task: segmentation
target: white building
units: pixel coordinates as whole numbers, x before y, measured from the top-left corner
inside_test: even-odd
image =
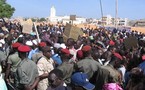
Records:
[[[103,19],[99,21],[101,21],[103,25],[115,25],[116,21],[115,22],[115,18],[114,18],[110,15],[106,15],[108,16],[104,16],[100,19]],[[117,18],[117,24],[121,26],[127,26],[128,19],[126,18],[122,19],[124,18]]]
[[[106,15],[108,16],[103,16],[101,22],[102,20],[102,24],[107,25],[111,25],[112,23],[112,16],[110,15]]]
[[[50,17],[53,17],[51,18],[56,17],[56,10],[53,5],[50,10]]]
[[[56,10],[54,6],[52,6],[50,10],[50,16],[48,18],[50,22],[54,23],[61,22],[65,24],[68,23],[72,22],[70,19],[70,16],[56,16]],[[76,17],[76,20],[73,21],[73,25],[74,24],[79,24],[86,23],[86,18]]]
[[[120,19],[118,24],[121,26],[127,26],[128,19],[126,18],[124,19]]]

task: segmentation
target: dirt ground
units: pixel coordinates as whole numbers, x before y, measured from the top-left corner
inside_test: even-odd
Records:
[[[131,31],[132,30],[140,32],[145,33],[145,27],[131,27]],[[98,28],[94,25],[90,25],[92,24],[85,25],[81,24],[80,25],[76,25],[81,28],[83,27],[90,28],[94,28],[92,29]]]
[[[145,27],[131,27],[132,30],[135,30],[140,32],[145,33]]]
[[[96,25],[89,24],[81,24],[77,25],[74,25],[80,28],[84,28],[84,27],[92,29],[91,28],[95,29],[98,28]],[[131,30],[138,31],[144,33],[145,33],[145,27],[131,27]],[[24,30],[24,32],[29,33],[30,33],[30,30]],[[26,27],[26,29],[28,29],[28,25],[30,24],[27,24]],[[38,23],[35,24],[38,25]],[[40,24],[40,23],[39,22],[39,24]],[[31,28],[31,27],[30,26],[30,28]]]

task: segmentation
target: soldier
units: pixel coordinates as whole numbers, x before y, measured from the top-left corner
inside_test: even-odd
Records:
[[[7,67],[5,78],[6,81],[9,82],[9,76],[14,79],[15,73],[16,75],[16,70],[18,66],[21,61],[21,60],[18,55],[18,51],[17,50],[18,48],[21,44],[17,42],[18,43],[13,43],[12,46],[13,52],[8,56]]]
[[[16,74],[17,79],[16,88],[19,90],[31,90],[35,88],[39,80],[37,67],[35,63],[27,58],[28,56],[29,51],[31,50],[29,46],[24,45],[20,45],[22,46],[18,47],[19,56],[21,59],[22,60],[17,69]]]

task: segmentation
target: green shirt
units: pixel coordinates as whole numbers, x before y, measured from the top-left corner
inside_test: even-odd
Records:
[[[77,62],[77,66],[79,70],[87,74],[88,75],[88,79],[90,79],[97,70],[98,72],[98,70],[101,66],[98,62],[91,58],[87,58],[89,57],[86,58],[81,60]]]
[[[71,82],[71,78],[70,80],[72,74],[74,70],[74,64],[72,64],[68,62],[63,62],[60,66],[56,67],[59,69],[63,72],[63,76],[65,77],[63,79],[67,85],[68,84]]]
[[[25,60],[22,60],[17,69],[16,73],[17,75],[16,74],[17,80],[17,85],[16,86],[21,90],[22,90],[23,87],[21,86],[26,85],[32,85],[34,82],[36,77],[38,77],[38,72],[36,64],[31,60],[27,59],[23,59]]]

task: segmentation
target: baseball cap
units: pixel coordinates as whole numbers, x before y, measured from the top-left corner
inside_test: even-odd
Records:
[[[74,73],[71,77],[71,80],[74,85],[76,85],[81,86],[87,90],[92,90],[96,87],[94,85],[89,82],[87,74],[80,72],[76,72],[78,73]]]

